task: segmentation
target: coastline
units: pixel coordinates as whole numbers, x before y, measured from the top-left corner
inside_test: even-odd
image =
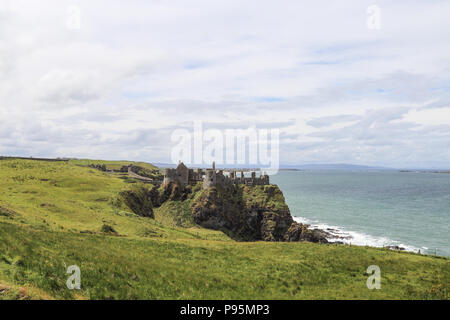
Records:
[[[381,248],[389,248],[394,250],[398,250],[416,253],[425,254],[429,248],[425,247],[418,247],[402,243],[402,242],[384,237],[376,237],[360,232],[348,230],[342,227],[334,226],[319,222],[296,216],[292,216],[296,222],[308,225],[308,228],[312,230],[320,230],[332,236],[327,237],[328,242],[333,243],[339,243],[360,246],[365,246]]]
[[[298,172],[282,172],[272,178],[272,182],[278,184],[282,189],[295,221],[310,225],[312,229],[317,229],[334,235],[326,237],[329,242],[340,242],[354,245],[398,249],[402,248],[410,252],[446,257],[450,257],[450,249],[448,245],[448,221],[450,217],[446,212],[449,196],[450,181],[447,174],[421,173],[332,171],[311,171]]]

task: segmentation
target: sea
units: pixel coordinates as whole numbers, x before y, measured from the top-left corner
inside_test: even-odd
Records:
[[[283,192],[292,215],[296,221],[309,224],[314,228],[322,229],[334,235],[328,241],[339,241],[355,245],[380,247],[399,246],[409,251],[450,257],[450,174],[426,172],[407,172],[384,170],[282,170],[270,177],[272,183],[278,184]]]

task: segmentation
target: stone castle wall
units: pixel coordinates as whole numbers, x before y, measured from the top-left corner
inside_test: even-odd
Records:
[[[202,170],[204,169],[188,169],[181,161],[176,169],[165,169],[164,176],[164,184],[173,182],[177,182],[183,187],[189,184],[193,184],[199,182],[203,182],[203,188],[206,189],[218,185],[224,186],[234,184],[244,184],[249,186],[264,185],[270,185],[269,176],[266,174],[261,174],[260,177],[256,177],[256,172],[251,172],[251,177],[245,177],[243,172],[241,170],[239,178],[236,171],[230,171],[228,176],[224,174],[223,170],[215,170],[215,164],[213,163],[212,169]]]

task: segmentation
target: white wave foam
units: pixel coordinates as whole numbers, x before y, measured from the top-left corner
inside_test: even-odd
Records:
[[[333,236],[326,239],[330,242],[342,242],[346,244],[349,244],[361,246],[382,247],[391,246],[397,246],[403,248],[407,251],[418,252],[419,248],[401,243],[398,241],[390,239],[386,237],[375,237],[361,232],[349,231],[341,227],[333,226],[318,222],[319,221],[312,221],[302,217],[293,217],[294,221],[304,224],[309,224],[311,229],[319,229],[329,233]]]

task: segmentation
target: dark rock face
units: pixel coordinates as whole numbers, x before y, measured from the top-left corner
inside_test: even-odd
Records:
[[[120,192],[115,202],[116,207],[120,207],[122,203],[130,209],[136,214],[145,217],[154,218],[153,208],[157,208],[167,201],[183,201],[190,197],[192,197],[195,191],[193,186],[182,187],[178,182],[171,182],[160,187],[149,185],[135,185],[126,190]]]
[[[326,238],[329,234],[324,231],[315,229],[315,230],[308,229],[308,225],[301,224],[294,221],[289,228],[284,236],[284,241],[304,241],[324,243],[328,242]]]
[[[281,190],[276,185],[257,186],[251,187],[234,185],[226,187],[218,186],[204,190],[200,196],[196,198],[192,206],[192,213],[195,223],[206,228],[222,230],[238,240],[254,241],[258,240],[269,241],[296,241],[327,242],[325,237],[328,233],[317,230],[309,230],[307,226],[294,222]]]
[[[182,200],[184,192],[183,188],[182,187],[179,183],[175,182],[172,182],[162,187],[164,196],[165,199],[167,196],[167,200],[173,200],[171,201],[178,200]]]
[[[106,233],[112,235],[118,235],[118,234],[114,229],[114,228],[106,224],[103,224],[102,229],[101,227],[101,232]]]
[[[138,215],[145,217],[154,218],[153,207],[152,201],[150,197],[147,189],[142,187],[134,187],[129,190],[122,191],[119,195],[119,199],[129,207],[132,211]]]
[[[158,187],[154,186],[148,191],[148,196],[149,196],[151,203],[152,201],[152,206],[153,208],[158,207],[163,203],[162,198],[158,190]]]
[[[392,245],[384,247],[392,250],[398,250],[402,251],[407,249],[404,248],[396,245]]]
[[[327,232],[319,230],[312,230],[306,225],[295,222],[291,215],[282,192],[276,185],[251,186],[239,185],[215,186],[204,190],[201,185],[194,185],[182,186],[177,182],[164,183],[161,187],[155,186],[149,188],[142,186],[134,186],[130,189],[120,193],[119,198],[123,203],[135,213],[144,217],[154,218],[153,208],[157,208],[167,201],[191,201],[190,212],[185,214],[191,214],[195,223],[205,228],[221,230],[236,240],[245,241],[305,241],[327,243],[326,237],[331,236]]]
[[[102,164],[104,165],[96,164],[90,164],[89,167],[105,172],[107,171],[106,165]]]
[[[192,207],[192,213],[195,223],[196,223],[206,228],[215,229],[225,229],[237,233],[239,228],[244,228],[247,232],[251,232],[247,225],[247,222],[242,219],[241,211],[243,207],[242,199],[235,192],[238,190],[226,190],[220,187],[214,187],[203,191],[203,193],[197,198]]]
[[[166,201],[170,200],[175,201],[179,200],[183,201],[187,199],[193,192],[193,186],[189,185],[184,187],[178,182],[170,182],[162,185],[160,188],[156,187],[151,191],[151,197],[155,208],[159,206]]]
[[[292,218],[289,212],[282,212],[264,211],[261,223],[261,236],[262,240],[269,241],[284,241],[284,235],[287,231],[289,227],[293,222]]]

